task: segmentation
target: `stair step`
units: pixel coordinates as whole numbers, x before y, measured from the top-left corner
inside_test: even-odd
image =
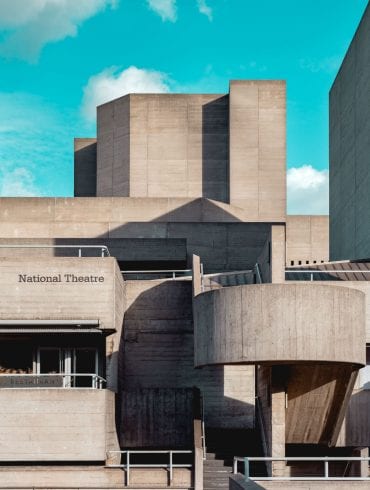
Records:
[[[213,464],[208,464],[208,462],[205,462],[204,464],[204,468],[210,471],[227,470],[231,470],[233,466],[222,461],[221,460],[218,464],[212,463]]]
[[[208,474],[204,474],[204,480],[209,480],[207,481],[214,480],[218,480],[227,479],[233,474],[230,472],[226,473],[224,473],[216,475],[210,473]]]
[[[233,472],[230,470],[232,469],[222,466],[221,467],[211,468],[204,468],[203,466],[203,473],[208,473],[212,475],[214,474],[225,473],[225,474]]]
[[[229,483],[228,481],[225,481],[221,482],[209,482],[205,483],[204,481],[204,488],[218,488],[227,486],[228,488]]]

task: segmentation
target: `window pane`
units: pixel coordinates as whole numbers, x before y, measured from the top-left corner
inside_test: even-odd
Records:
[[[96,349],[75,348],[75,373],[93,374],[97,374],[96,367]],[[81,387],[93,387],[93,378],[89,376],[81,376],[76,378],[76,386]]]
[[[60,373],[60,353],[59,349],[40,349],[40,373],[47,374]]]

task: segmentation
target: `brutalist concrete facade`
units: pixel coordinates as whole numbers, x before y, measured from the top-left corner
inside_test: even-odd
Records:
[[[367,393],[355,378],[366,362],[366,344],[370,330],[370,297],[366,281],[337,281],[318,267],[336,268],[327,262],[327,217],[286,217],[286,176],[285,83],[281,81],[231,81],[228,95],[128,95],[98,107],[97,138],[75,139],[75,198],[0,198],[0,399],[6,408],[0,436],[0,488],[126,488],[228,488],[232,457],[257,455],[276,458],[299,454],[312,457],[365,455],[370,442],[370,431],[366,429]],[[266,475],[285,478],[300,474],[303,466],[274,460],[263,467]],[[351,464],[352,476],[365,476],[364,465]],[[310,474],[319,477],[323,464],[310,462]],[[338,475],[347,470],[343,462],[331,469]]]
[[[368,6],[349,48],[330,92],[330,260],[361,259],[368,259],[370,255],[370,115],[369,107],[370,89],[370,6]]]

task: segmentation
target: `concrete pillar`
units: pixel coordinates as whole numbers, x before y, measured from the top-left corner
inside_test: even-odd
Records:
[[[285,237],[286,229],[285,225],[272,225],[271,230],[271,283],[281,283],[285,282],[285,274],[286,252],[286,242]]]
[[[196,255],[192,255],[192,274],[193,288],[192,286],[193,292],[193,297],[196,296],[202,292],[202,285],[201,268],[200,257]]]
[[[285,457],[285,430],[286,398],[285,385],[284,381],[285,377],[284,368],[278,367],[272,367],[271,390],[271,457]],[[272,462],[272,476],[284,476],[286,466],[285,462]]]
[[[363,461],[361,462],[353,462],[351,466],[350,476],[357,477],[368,477],[369,475],[369,462],[367,461]],[[369,457],[369,448],[367,447],[365,448],[356,448],[353,450],[352,457],[361,457],[365,458]]]

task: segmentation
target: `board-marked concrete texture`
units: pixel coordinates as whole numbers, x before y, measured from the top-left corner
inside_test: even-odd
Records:
[[[286,209],[286,86],[284,81],[237,81],[230,81],[230,146],[229,150],[230,168],[230,203],[244,209],[251,220],[268,219],[272,221],[285,221]]]
[[[200,294],[194,298],[195,324],[195,362],[197,366],[217,364],[246,363],[293,363],[313,361],[348,363],[360,366],[365,364],[365,298],[363,293],[349,288],[306,284],[263,284],[224,288]]]
[[[370,75],[370,5],[368,5],[357,31],[349,48],[330,92],[330,251],[330,260],[365,259],[370,257],[370,119],[369,107]]]
[[[286,266],[297,265],[301,265],[325,262],[329,261],[329,216],[301,215],[288,215],[286,223]]]

